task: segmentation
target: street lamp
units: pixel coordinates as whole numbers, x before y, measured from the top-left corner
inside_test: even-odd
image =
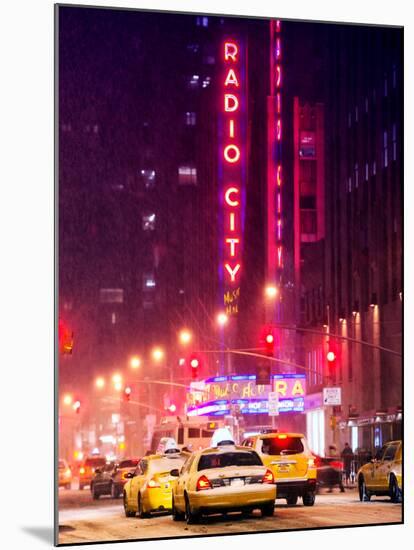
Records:
[[[181,343],[181,344],[185,345],[191,342],[192,338],[192,334],[189,330],[185,329],[184,329],[180,331],[179,335],[179,339]]]
[[[164,356],[164,352],[161,348],[157,347],[158,348],[154,348],[152,352],[152,356],[155,361],[160,361],[162,360]]]
[[[63,404],[67,405],[71,405],[73,400],[73,398],[71,394],[65,394],[63,397]]]
[[[271,299],[277,298],[276,297],[278,293],[278,289],[277,287],[272,285],[268,285],[265,289],[265,294],[266,298]]]
[[[132,356],[130,360],[130,364],[131,368],[136,369],[137,369],[140,367],[141,363],[141,361],[139,357],[137,356]]]
[[[228,315],[223,312],[222,312],[217,315],[217,322],[220,326],[224,326],[228,321]]]
[[[98,389],[102,389],[105,385],[105,381],[103,377],[98,377],[95,381],[95,385]]]

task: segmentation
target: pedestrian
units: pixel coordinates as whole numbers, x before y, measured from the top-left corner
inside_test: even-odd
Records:
[[[349,484],[351,473],[351,469],[352,461],[354,457],[353,452],[350,446],[349,447],[349,443],[345,443],[345,445],[341,453],[341,457],[343,460],[345,476],[345,484]]]
[[[337,448],[335,444],[331,444],[328,448],[327,456],[328,462],[327,478],[328,492],[331,493],[333,492],[333,487],[338,486],[341,492],[345,491],[342,481],[342,471],[338,468],[338,464],[339,454]]]
[[[329,444],[327,455],[329,457],[336,457],[338,456],[337,449],[335,445],[336,444],[331,444],[330,446]]]

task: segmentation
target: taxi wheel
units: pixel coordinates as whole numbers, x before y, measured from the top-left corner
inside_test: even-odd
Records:
[[[286,499],[288,505],[290,506],[294,506],[296,505],[298,500],[298,496],[296,495],[289,495]]]
[[[185,513],[183,513],[177,510],[174,503],[174,499],[172,499],[172,517],[173,521],[181,521],[185,519]]]
[[[394,475],[393,474],[390,478],[389,492],[391,499],[392,502],[396,503],[401,502],[402,498],[401,491],[399,487],[396,479]]]
[[[150,514],[144,511],[142,501],[141,496],[142,495],[138,494],[138,517],[141,518],[141,519],[150,517]]]
[[[309,492],[305,494],[304,494],[302,498],[304,507],[305,506],[313,506],[315,502],[315,493],[313,492]]]
[[[274,511],[274,503],[273,501],[269,503],[261,508],[261,512],[263,517],[273,517]]]
[[[359,497],[361,502],[365,502],[370,501],[371,497],[371,493],[367,490],[364,478],[361,476],[358,483],[359,493]]]
[[[185,517],[187,524],[196,524],[199,520],[199,515],[192,512],[188,497],[189,496],[185,495]]]
[[[125,516],[128,517],[135,517],[135,512],[129,510],[127,503],[127,496],[125,492],[123,496],[123,501]]]

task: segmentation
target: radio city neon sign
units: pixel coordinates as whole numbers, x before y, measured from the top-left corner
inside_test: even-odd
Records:
[[[225,234],[224,238],[226,254],[224,265],[227,281],[233,284],[238,282],[241,266],[240,259],[240,222],[241,200],[240,182],[237,182],[238,164],[241,160],[241,148],[237,141],[240,118],[240,68],[239,45],[235,40],[224,41],[224,54],[225,74],[223,83],[224,91],[223,97],[224,121],[224,139],[222,152],[223,156],[224,167],[229,169],[226,173],[223,190],[225,207],[225,221],[224,226]]]

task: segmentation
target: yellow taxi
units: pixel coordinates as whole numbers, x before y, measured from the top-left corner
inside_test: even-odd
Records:
[[[296,505],[299,497],[301,497],[305,506],[314,506],[315,500],[317,477],[317,470],[314,457],[303,434],[286,432],[271,432],[253,435],[243,440],[242,445],[255,450],[261,458],[265,466],[269,467],[275,477],[277,488],[277,498],[285,498],[288,505]]]
[[[172,489],[177,479],[170,475],[170,471],[176,469],[181,468],[188,456],[182,453],[177,449],[171,449],[162,454],[149,455],[141,459],[134,471],[126,474],[127,481],[123,488],[123,499],[124,509],[126,517],[134,517],[137,513],[140,518],[148,517],[154,512],[171,511],[172,507]]]
[[[71,469],[65,459],[59,459],[58,464],[58,473],[59,487],[63,486],[67,489],[71,489],[72,477],[72,473]]]
[[[388,442],[379,450],[374,459],[360,468],[357,473],[357,477],[360,501],[369,501],[372,495],[389,495],[392,502],[401,502],[403,489],[402,476],[402,441],[398,440]]]
[[[256,452],[245,447],[237,446],[231,441],[227,441],[217,446],[194,452],[180,470],[172,470],[170,475],[177,476],[177,481],[173,488],[172,509],[173,520],[177,521],[185,519],[189,524],[197,522],[203,514],[225,513],[234,511],[251,512],[255,509],[260,509],[263,516],[273,516],[276,494],[276,487],[272,472],[264,466],[260,458]]]

